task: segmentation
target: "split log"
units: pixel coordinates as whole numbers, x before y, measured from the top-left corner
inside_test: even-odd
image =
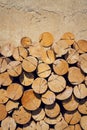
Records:
[[[8,72],[10,76],[15,77],[19,76],[22,72],[22,68],[21,63],[20,61],[11,61],[7,66],[7,72]]]
[[[0,85],[5,86],[7,86],[11,84],[13,79],[13,78],[9,76],[8,72],[3,72],[5,73],[1,73],[0,76]]]
[[[43,94],[41,99],[44,104],[49,105],[53,104],[55,101],[55,94],[49,90],[47,91],[45,91],[47,92]]]
[[[79,104],[78,109],[78,111],[82,114],[87,114],[87,102],[86,100],[83,104]]]
[[[1,123],[1,126],[2,130],[15,130],[16,128],[16,124],[13,118],[12,118],[8,116],[8,117],[4,119]]]
[[[74,34],[70,32],[66,32],[66,34],[65,32],[61,38],[61,40],[65,40],[68,45],[72,45],[74,43],[75,39],[75,38]]]
[[[36,127],[36,123],[33,121],[32,121],[26,125],[23,126],[23,130],[37,130]]]
[[[46,79],[42,78],[37,78],[33,81],[32,88],[33,89],[35,93],[40,94],[42,94],[46,91],[48,87]]]
[[[66,86],[65,90],[57,95],[56,97],[57,99],[63,101],[61,100],[66,100],[70,98],[72,94],[73,89],[71,88],[73,87]]]
[[[28,37],[23,37],[21,40],[21,45],[26,48],[28,48],[32,43],[31,39]]]
[[[85,84],[80,84],[74,87],[74,91],[73,91],[76,98],[80,99],[84,99],[87,95],[87,86],[86,88]]]
[[[31,56],[26,57],[23,61],[22,64],[23,69],[27,72],[32,72],[36,70],[37,64],[38,62],[36,58]]]
[[[15,48],[13,54],[13,58],[18,61],[24,61],[22,60],[28,56],[28,52],[24,47],[20,46],[19,46]]]
[[[20,99],[23,93],[23,88],[20,84],[16,83],[14,83],[10,84],[7,88],[7,96],[11,99],[15,101],[16,100]]]
[[[62,102],[62,104],[65,109],[65,110],[69,111],[73,111],[77,109],[79,104],[75,99],[73,95],[72,96],[69,100],[67,100]]]
[[[54,40],[53,35],[52,34],[48,32],[45,32],[41,34],[39,40],[39,42],[42,46],[47,47],[51,46],[53,44]]]
[[[59,75],[63,75],[67,73],[68,71],[68,63],[63,59],[58,59],[54,61],[53,65],[53,69],[55,73]]]
[[[77,111],[73,113],[68,113],[70,114],[66,113],[64,114],[64,118],[67,123],[73,125],[77,124],[80,120],[81,118],[81,116],[79,112]]]
[[[74,130],[82,130],[80,125],[78,124],[77,124],[73,127],[75,127]]]
[[[87,41],[85,40],[80,40],[76,42],[73,44],[73,45],[76,50],[80,53],[84,53],[87,52]]]
[[[53,118],[57,117],[58,116],[60,112],[60,108],[59,104],[55,103],[51,105],[45,105],[45,112],[48,117]]]
[[[2,104],[0,104],[0,121],[1,121],[6,118],[7,114],[6,110],[6,106]]]
[[[85,130],[87,130],[87,116],[82,116],[80,122],[81,127]]]
[[[11,113],[13,110],[18,108],[19,103],[18,102],[14,102],[10,100],[6,103],[6,111],[9,113]]]
[[[43,120],[45,116],[45,112],[44,109],[40,108],[36,109],[38,110],[32,111],[32,117],[35,121],[39,121]]]
[[[51,69],[49,65],[45,63],[39,63],[37,67],[37,75],[42,78],[47,78],[51,73]]]
[[[19,78],[21,84],[25,86],[29,86],[33,83],[34,79],[34,75],[32,73],[28,73],[23,71]]]
[[[6,71],[7,67],[7,63],[6,58],[2,57],[0,57],[0,73],[2,73]]]
[[[7,102],[8,101],[7,92],[5,89],[0,89],[0,104],[3,104]]]
[[[47,123],[46,124],[44,120],[39,121],[41,122],[37,122],[36,130],[49,130],[49,125]]]
[[[24,108],[28,109],[26,110],[31,110],[31,111],[35,110],[39,108],[41,103],[40,96],[35,94],[32,89],[31,89],[24,91],[23,95],[21,99],[21,102]]]
[[[12,115],[12,116],[16,123],[20,124],[24,124],[28,123],[31,119],[31,114],[28,110],[28,112],[21,106],[20,105],[19,109],[14,111]]]
[[[60,92],[64,90],[66,86],[66,79],[65,81],[64,77],[56,75],[57,74],[52,73],[50,77],[48,79],[48,86],[51,91],[56,92],[54,93]]]
[[[79,84],[83,82],[85,78],[83,74],[79,68],[77,67],[70,67],[69,69],[68,76],[68,80],[69,80],[71,84],[75,85]]]

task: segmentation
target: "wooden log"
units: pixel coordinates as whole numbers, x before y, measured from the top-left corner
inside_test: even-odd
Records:
[[[39,121],[43,120],[45,116],[45,112],[43,108],[38,108],[37,110],[33,111],[32,112],[32,117],[35,121]]]
[[[24,47],[20,46],[19,46],[15,48],[13,54],[13,58],[18,61],[24,61],[22,60],[28,56],[28,52]]]
[[[74,63],[78,62],[79,58],[79,54],[78,51],[77,51],[74,49],[70,48],[68,51],[68,52],[66,60],[69,64],[76,64]]]
[[[23,130],[23,129],[19,127],[15,130]]]
[[[20,99],[23,93],[23,88],[20,84],[16,83],[14,83],[10,84],[7,88],[7,96],[11,99],[15,101],[16,100]]]
[[[63,75],[67,73],[68,71],[68,63],[63,59],[58,59],[54,61],[53,65],[53,69],[55,73],[59,75]]]
[[[0,104],[3,104],[7,102],[8,101],[7,92],[6,90],[2,88],[1,90],[0,88]]]
[[[81,117],[80,113],[77,111],[73,113],[65,113],[64,115],[65,121],[69,124],[74,125],[78,123],[80,121]]]
[[[36,123],[33,121],[32,121],[26,125],[23,125],[23,130],[37,130],[36,127]]]
[[[53,44],[54,40],[53,35],[52,34],[48,32],[45,32],[41,34],[39,40],[39,42],[42,46],[47,47],[51,46]]]
[[[44,120],[39,121],[41,122],[37,122],[36,130],[49,130],[49,125],[47,123],[46,124]]]
[[[85,103],[79,104],[78,109],[78,111],[82,114],[87,114],[87,101],[83,102]]]
[[[27,48],[32,44],[32,40],[28,37],[23,37],[21,40],[21,45],[26,48]]]
[[[52,47],[55,53],[56,53],[56,57],[60,57],[66,54],[69,48],[69,46],[66,42],[65,40],[59,40],[58,42],[54,43]]]
[[[66,79],[65,81],[64,77],[56,75],[57,74],[52,73],[50,77],[48,79],[48,86],[51,91],[56,92],[54,93],[60,92],[64,90],[66,86]]]
[[[40,94],[42,94],[46,91],[48,87],[46,79],[42,78],[37,78],[33,81],[32,88],[33,89],[35,93]]]
[[[9,113],[11,113],[13,110],[18,108],[19,102],[14,102],[10,100],[6,103],[6,111]]]
[[[6,71],[7,67],[7,63],[6,58],[2,57],[0,57],[0,73],[2,73]]]
[[[75,99],[73,95],[72,96],[69,100],[67,100],[62,102],[62,104],[65,109],[65,110],[69,111],[73,111],[77,109],[79,104]]]
[[[74,125],[69,125],[63,130],[75,130],[75,129]]]
[[[22,107],[24,106],[20,106],[19,109],[14,111],[12,115],[12,116],[16,123],[24,125],[22,124],[24,124],[28,123],[31,119],[31,114],[28,110],[28,112]]]
[[[33,83],[34,79],[34,75],[32,73],[28,73],[23,71],[19,78],[21,84],[25,86],[29,86]]]
[[[43,52],[42,51],[41,58],[41,59],[44,63],[51,64],[55,61],[55,55],[53,51],[54,50],[48,49],[50,50],[47,50]]]
[[[78,61],[78,66],[80,66],[80,68],[81,68],[83,72],[87,74],[87,53],[83,53],[85,54],[81,54]]]
[[[37,67],[37,75],[42,78],[47,78],[51,73],[51,69],[49,65],[45,63],[39,63]]]
[[[0,129],[1,130],[2,130],[1,126]]]
[[[87,115],[83,116],[82,115],[80,122],[81,127],[85,130],[87,130]]]
[[[66,86],[65,90],[57,95],[56,98],[61,101],[64,100],[66,100],[70,98],[72,94],[73,89],[71,88],[73,87]]]
[[[1,47],[1,53],[3,56],[8,57],[12,56],[14,49],[14,48],[13,44],[9,43],[5,43],[7,44],[3,44]]]
[[[41,99],[44,104],[49,105],[53,104],[55,101],[55,94],[49,90],[47,91],[45,91],[47,92],[43,94]]]
[[[5,86],[7,86],[11,84],[13,79],[13,78],[9,76],[8,72],[3,72],[5,73],[1,73],[0,76],[0,85]]]
[[[6,110],[6,106],[2,104],[0,104],[0,121],[1,121],[6,118],[7,114]]]
[[[21,99],[21,102],[24,108],[28,109],[26,110],[31,110],[31,111],[35,110],[39,108],[41,103],[40,96],[34,93],[32,89],[31,89],[24,91],[23,95]]]
[[[2,130],[15,130],[16,128],[16,124],[13,118],[9,116],[8,117],[4,119],[1,123],[1,126]]]
[[[66,32],[66,34],[65,32],[61,38],[61,40],[65,40],[68,45],[72,45],[74,43],[75,39],[75,38],[74,34],[70,32]]]
[[[73,44],[73,45],[76,50],[80,53],[84,53],[87,52],[87,40],[80,40],[76,42]]]
[[[58,116],[60,112],[60,108],[59,104],[55,103],[51,105],[45,105],[45,112],[48,117],[53,118],[57,117]]]
[[[80,125],[78,124],[76,124],[74,130],[82,130]]]
[[[19,76],[22,72],[22,68],[21,63],[20,61],[11,61],[7,66],[7,72],[8,72],[10,76],[15,77]]]
[[[69,69],[68,76],[68,80],[69,80],[71,84],[75,85],[79,84],[83,82],[85,78],[83,74],[79,68],[77,67],[70,67]]]
[[[80,99],[84,99],[87,95],[87,86],[86,88],[85,84],[80,84],[74,87],[74,91],[73,91],[76,98]]]
[[[85,76],[85,85],[87,85],[87,76]]]
[[[23,69],[27,72],[32,72],[36,70],[37,64],[38,62],[36,58],[31,56],[26,57],[23,61],[22,64]]]

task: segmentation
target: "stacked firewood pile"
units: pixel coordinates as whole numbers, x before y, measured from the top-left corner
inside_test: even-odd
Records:
[[[41,34],[38,42],[34,43],[32,41],[29,37],[22,37],[20,45],[21,46],[15,47],[11,44],[2,45],[0,52],[0,130],[87,130],[87,40],[82,40],[76,41],[74,35],[69,32],[65,33],[56,43],[52,34],[48,32],[45,32]]]

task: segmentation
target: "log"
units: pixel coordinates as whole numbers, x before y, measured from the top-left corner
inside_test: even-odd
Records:
[[[2,104],[0,104],[0,121],[1,121],[6,118],[7,114],[6,110],[6,106]]]
[[[23,71],[21,75],[19,77],[20,83],[24,86],[29,86],[33,83],[34,79],[34,75],[32,73],[28,73]]]
[[[80,122],[81,127],[85,130],[87,130],[87,114],[86,116],[82,116]]]
[[[37,130],[36,127],[36,123],[33,121],[32,121],[26,125],[23,125],[23,130]]]
[[[56,57],[60,57],[64,55],[68,52],[69,46],[66,42],[65,40],[59,40],[58,42],[54,43],[52,47],[55,53],[56,53]]]
[[[55,101],[55,94],[49,90],[47,90],[46,93],[43,94],[41,98],[42,102],[47,105],[50,105],[54,103]]]
[[[24,106],[20,106],[19,109],[14,111],[12,115],[13,118],[17,124],[23,124],[21,125],[28,123],[31,119],[31,114],[28,110],[28,112],[22,107]]]
[[[80,125],[78,124],[76,124],[74,130],[82,130]]]
[[[45,105],[45,112],[48,117],[53,118],[57,117],[59,115],[60,111],[60,107],[58,103],[55,103],[51,105]]]
[[[19,127],[15,130],[23,130],[23,129]]]
[[[53,69],[56,74],[61,75],[65,75],[68,71],[68,63],[63,59],[58,59],[54,61],[53,65]]]
[[[6,58],[2,57],[0,57],[0,73],[2,73],[6,71],[7,67],[7,63]]]
[[[70,98],[72,94],[73,89],[71,88],[73,87],[66,86],[66,87],[63,92],[59,93],[56,97],[58,100],[63,101],[61,100],[66,100]]]
[[[73,113],[68,114],[70,113],[65,113],[64,116],[65,121],[69,124],[74,125],[78,123],[80,121],[81,117],[80,113],[77,111]]]
[[[21,63],[20,61],[11,61],[7,66],[7,72],[8,72],[10,76],[15,77],[19,76],[22,72],[22,68]]]
[[[68,45],[72,45],[75,41],[75,37],[73,33],[69,32],[66,32],[66,34],[65,32],[61,38],[61,40],[65,40]]]
[[[14,102],[10,100],[6,103],[6,111],[9,113],[11,113],[13,110],[18,108],[19,102]]]
[[[37,75],[42,78],[47,78],[51,73],[51,69],[49,65],[45,63],[39,63],[37,67]]]
[[[78,111],[82,114],[87,114],[87,101],[83,102],[85,103],[79,104],[78,109]]]
[[[68,80],[69,80],[71,84],[75,85],[79,84],[83,82],[85,78],[83,74],[79,68],[77,67],[70,67],[69,69],[68,76]]]
[[[65,130],[75,130],[75,129],[74,125],[67,125],[69,126],[64,129]]]
[[[87,86],[86,88],[85,84],[80,84],[74,87],[74,91],[73,91],[76,98],[81,99],[82,99],[86,98],[87,94]]]
[[[18,61],[24,61],[22,60],[28,56],[28,52],[24,47],[20,46],[19,46],[15,48],[13,54],[13,58]]]
[[[85,76],[85,84],[87,87],[87,76]]]
[[[47,50],[43,52],[42,52],[41,56],[41,60],[45,63],[48,64],[52,64],[55,60],[55,56],[53,50],[49,49],[50,50]]]
[[[53,35],[52,34],[48,32],[45,32],[41,34],[39,40],[40,45],[44,47],[47,47],[52,46],[52,45],[54,41]]]
[[[1,126],[2,130],[15,130],[16,128],[16,124],[13,118],[9,116],[8,117],[4,119],[1,123]]]
[[[79,104],[76,100],[72,94],[72,97],[68,100],[63,101],[62,104],[65,109],[65,110],[73,112],[71,111],[73,111],[77,109]]]
[[[27,72],[32,72],[36,70],[37,64],[38,62],[36,58],[32,56],[29,56],[24,59],[23,60],[22,65],[23,69]]]
[[[7,86],[11,84],[13,79],[14,78],[10,77],[11,76],[7,73],[9,72],[3,72],[5,73],[1,73],[0,76],[0,85],[5,86]]]
[[[73,44],[73,45],[76,50],[80,53],[84,53],[87,52],[87,40],[80,40],[76,42]]]
[[[5,57],[11,57],[13,53],[14,49],[14,48],[13,44],[9,43],[5,43],[7,44],[3,44],[1,47],[1,54]]]
[[[21,40],[21,45],[26,48],[27,48],[32,44],[32,40],[28,37],[23,37]]]
[[[7,96],[11,99],[15,101],[16,100],[20,99],[23,93],[23,88],[20,84],[16,83],[14,83],[10,84],[7,88]]]
[[[35,121],[39,121],[43,120],[45,116],[45,112],[43,108],[38,108],[37,110],[33,111],[32,112],[32,117]]]
[[[65,89],[66,85],[66,79],[65,81],[64,77],[56,75],[57,74],[52,73],[48,79],[48,86],[50,90],[56,93],[61,92]]]
[[[47,123],[46,124],[44,120],[39,121],[41,122],[37,122],[36,130],[49,130],[49,125]]]
[[[25,91],[24,91],[23,95],[21,99],[22,106],[26,109],[29,110],[33,111],[39,108],[41,104],[40,96],[35,94],[32,89],[30,89]]]
[[[79,54],[78,51],[77,51],[74,49],[70,48],[68,51],[67,58],[66,56],[66,61],[70,64],[76,64],[74,63],[78,62],[79,58]]]
[[[8,101],[7,92],[5,89],[0,89],[0,104],[3,104],[7,102]]]

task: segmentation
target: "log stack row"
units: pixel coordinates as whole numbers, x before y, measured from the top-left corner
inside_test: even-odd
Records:
[[[16,47],[9,43],[1,46],[0,51],[0,130],[87,130],[87,41],[83,40],[75,41],[75,37],[72,33],[68,32],[64,33],[56,43],[52,34],[48,32],[45,32],[40,35],[39,41],[34,43],[29,37],[24,37],[21,39],[20,46]]]

